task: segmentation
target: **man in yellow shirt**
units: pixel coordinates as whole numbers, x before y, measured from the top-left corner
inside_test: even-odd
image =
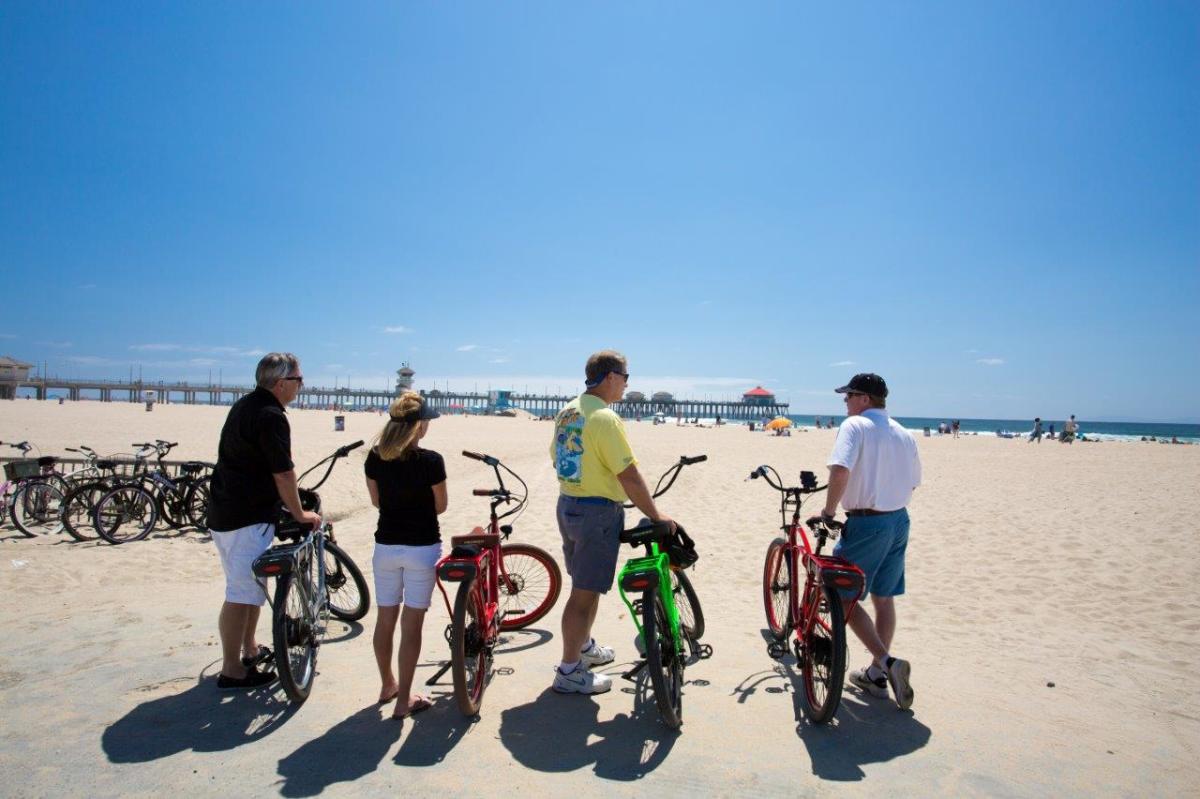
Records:
[[[668,522],[674,529],[674,521],[659,512],[640,473],[620,418],[608,405],[622,399],[629,377],[626,358],[618,352],[605,349],[590,356],[585,368],[587,390],[557,413],[550,453],[561,486],[557,514],[567,572],[572,578],[572,589],[562,614],[563,658],[555,673],[553,690],[563,693],[600,693],[611,689],[611,678],[602,673],[592,673],[589,668],[614,662],[614,650],[598,645],[590,635],[601,596],[612,588],[620,545],[619,536],[624,527],[624,502],[630,501],[651,520]]]

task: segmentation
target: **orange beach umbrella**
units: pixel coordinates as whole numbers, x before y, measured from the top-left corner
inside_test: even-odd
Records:
[[[793,422],[787,418],[782,416],[778,416],[766,424],[766,428],[772,430],[781,429],[792,426]]]

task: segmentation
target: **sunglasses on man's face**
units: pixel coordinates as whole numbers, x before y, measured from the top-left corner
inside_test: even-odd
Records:
[[[297,382],[299,385],[303,385],[304,377],[302,376],[288,376],[288,377],[281,378],[281,380]]]
[[[848,401],[851,397],[860,396],[865,396],[865,394],[858,392],[846,392],[844,395],[844,401]]]

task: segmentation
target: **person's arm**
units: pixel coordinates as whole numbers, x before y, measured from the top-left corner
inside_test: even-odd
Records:
[[[374,507],[378,509],[380,505],[379,491],[377,482],[373,479],[367,476],[366,483],[371,502]]]
[[[826,502],[823,516],[832,517],[836,514],[838,506],[845,491],[849,480],[850,470],[843,466],[837,465],[831,465],[826,496]]]
[[[303,510],[299,495],[296,475],[294,470],[272,474],[274,479],[278,494],[292,516],[298,522],[319,527],[321,523],[321,518],[317,513]]]
[[[447,484],[444,479],[442,482],[432,486],[432,489],[436,514],[440,515],[444,513],[448,506],[448,495]]]
[[[673,533],[675,528],[675,522],[669,517],[659,512],[655,504],[650,491],[634,463],[616,476],[630,501],[653,522],[668,522]]]

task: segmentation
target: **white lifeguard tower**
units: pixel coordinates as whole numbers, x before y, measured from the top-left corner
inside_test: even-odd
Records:
[[[410,368],[409,364],[405,361],[400,369],[397,370],[396,393],[397,396],[406,391],[412,390],[413,382],[415,371]]]

